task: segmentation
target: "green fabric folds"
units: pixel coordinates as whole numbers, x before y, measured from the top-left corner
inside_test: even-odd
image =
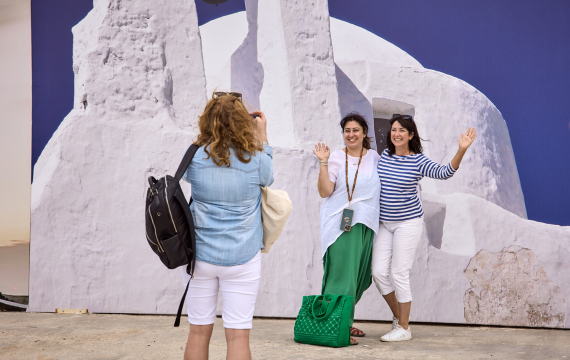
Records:
[[[365,290],[372,284],[371,269],[371,265],[372,247],[375,233],[371,229],[360,223],[353,225],[349,232],[345,232],[339,236],[335,242],[328,248],[324,256],[324,273],[322,283],[322,294],[345,295],[351,295],[354,299],[350,324],[352,327],[354,316],[354,306],[360,299]]]

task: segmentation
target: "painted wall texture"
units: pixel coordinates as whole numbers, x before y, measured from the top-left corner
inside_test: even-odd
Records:
[[[91,312],[174,313],[183,289],[180,272],[165,269],[145,243],[143,216],[147,176],[173,173],[187,146],[195,138],[197,118],[213,89],[240,91],[251,108],[264,110],[268,117],[268,139],[274,147],[275,188],[288,191],[295,208],[279,241],[262,260],[262,278],[255,316],[296,317],[303,295],[320,293],[322,272],[318,216],[321,200],[316,190],[319,163],[310,150],[315,142],[326,142],[333,150],[343,147],[339,123],[342,114],[357,110],[371,120],[400,112],[414,115],[425,143],[426,154],[436,162],[449,162],[456,150],[457,137],[471,125],[477,128],[478,136],[456,175],[448,181],[422,180],[421,187],[426,224],[411,276],[414,299],[413,321],[569,327],[570,274],[564,270],[570,262],[570,228],[526,221],[526,209],[507,127],[498,109],[479,91],[459,79],[425,68],[404,51],[361,28],[329,17],[327,1],[246,0],[246,11],[218,19],[199,28],[193,1],[142,1],[96,0],[92,12],[74,28],[75,105],[49,142],[35,166],[32,199],[32,226],[30,311],[52,311],[56,308],[88,308]],[[355,309],[357,319],[391,319],[391,313],[374,287],[367,291]]]

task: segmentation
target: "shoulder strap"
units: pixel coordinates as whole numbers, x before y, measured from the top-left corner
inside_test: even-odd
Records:
[[[187,169],[191,163],[194,156],[196,152],[199,148],[199,146],[192,144],[188,149],[183,158],[178,168],[174,177],[178,180],[182,178]],[[193,276],[194,269],[195,265],[195,251],[193,251],[192,258],[187,266],[187,272],[191,277],[188,282],[184,293],[179,306],[175,320],[174,327],[179,327],[180,321],[182,310],[186,297],[190,282]],[[189,213],[189,208],[187,211],[187,207],[183,207],[187,217],[190,216],[190,220],[192,219],[190,214]],[[195,230],[191,227],[190,231],[192,232]],[[193,243],[195,241],[192,236]],[[193,249],[195,250],[195,244]],[[190,202],[193,200],[191,198]]]
[[[174,177],[178,180],[181,180],[184,174],[191,163],[194,156],[196,152],[199,148],[199,146],[192,144],[188,149],[183,158],[178,168]]]
[[[181,315],[186,296],[189,286],[191,279],[191,277],[188,282],[184,293],[179,306],[175,320],[174,327],[179,327],[180,323]]]

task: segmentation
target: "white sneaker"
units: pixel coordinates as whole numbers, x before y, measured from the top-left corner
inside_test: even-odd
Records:
[[[388,342],[404,341],[411,340],[412,336],[410,328],[406,330],[402,328],[398,323],[393,330],[392,330],[388,333],[380,338],[381,341]]]
[[[399,324],[399,318],[397,318],[393,316],[393,318],[391,330],[394,330]]]

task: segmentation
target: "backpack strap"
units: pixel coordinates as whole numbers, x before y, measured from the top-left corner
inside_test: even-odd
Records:
[[[181,316],[182,310],[186,297],[190,282],[192,278],[190,278],[187,285],[183,296],[180,303],[176,317],[174,325],[174,327],[179,327],[180,323]]]
[[[193,259],[187,266],[187,273],[190,274],[190,278],[188,281],[185,291],[183,295],[180,303],[179,306],[175,320],[174,327],[179,327],[180,323],[181,316],[184,303],[185,303],[187,292],[189,288],[190,281],[192,280],[195,266],[195,252],[193,255]]]
[[[183,158],[174,176],[176,180],[181,180],[188,167],[189,167],[196,152],[199,148],[199,146],[192,144],[188,149]],[[180,302],[175,321],[174,327],[179,327],[180,323],[181,315],[183,307],[186,297],[190,282],[192,279],[196,260],[195,259],[195,251],[192,254],[192,258],[187,266],[187,273],[191,276],[188,282],[184,293]],[[192,219],[188,209],[185,207],[183,207],[187,217],[191,220]],[[195,250],[195,244],[194,236],[191,236]],[[192,232],[195,230],[193,228],[189,230]],[[191,198],[190,203],[193,202]],[[185,199],[184,202],[180,202],[185,204]]]
[[[178,180],[181,180],[188,167],[189,167],[196,152],[199,148],[199,146],[192,144],[188,149],[183,158],[176,172],[174,177]]]
[[[192,223],[190,230],[191,232],[192,246],[194,250],[192,253],[190,261],[187,266],[186,271],[190,276],[184,293],[181,299],[175,320],[174,327],[179,327],[183,306],[185,302],[187,293],[189,286],[190,282],[194,275],[194,271],[196,263],[195,241],[194,228]],[[182,203],[180,204],[185,204],[186,202],[183,196],[176,192],[176,199]],[[190,213],[189,206],[187,207],[183,207],[187,217],[192,220]],[[189,202],[192,203],[192,197]]]
[[[190,247],[193,251],[191,257],[191,259],[187,267],[186,271],[188,275],[193,276],[195,266],[196,256],[195,228],[195,224],[194,226],[192,215],[191,215],[189,206],[192,202],[193,199],[191,197],[189,203],[187,203],[184,196],[181,192],[177,191],[174,196],[174,199],[178,201],[184,211],[185,215],[189,222],[189,226],[191,241]]]

